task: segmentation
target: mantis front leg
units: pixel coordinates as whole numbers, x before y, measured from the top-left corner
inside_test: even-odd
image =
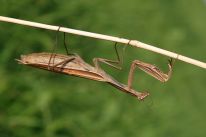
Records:
[[[162,82],[165,82],[169,80],[172,74],[173,64],[174,64],[174,60],[171,58],[169,61],[168,68],[169,66],[169,70],[167,74],[163,73],[159,68],[154,65],[149,64],[144,62],[142,62],[138,60],[134,60],[131,66],[128,79],[128,88],[131,89],[132,87],[133,78],[134,74],[134,71],[136,67],[140,68],[142,70],[153,77]]]

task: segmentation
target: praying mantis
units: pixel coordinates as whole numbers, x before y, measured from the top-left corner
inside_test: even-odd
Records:
[[[173,59],[170,59],[168,64],[169,70],[167,74],[163,73],[159,68],[154,65],[137,60],[134,60],[131,65],[130,71],[129,72],[128,81],[127,85],[121,83],[116,80],[102,69],[99,64],[101,62],[118,69],[122,69],[120,68],[122,67],[116,66],[122,62],[120,59],[119,54],[118,55],[116,44],[115,45],[115,49],[117,56],[117,60],[118,61],[101,58],[94,58],[93,60],[94,66],[91,65],[87,63],[77,54],[69,54],[64,40],[64,42],[65,49],[66,47],[67,55],[58,54],[54,53],[34,53],[26,55],[21,55],[21,58],[16,60],[21,64],[22,64],[54,72],[81,77],[93,80],[107,83],[120,90],[121,91],[131,94],[131,95],[136,97],[138,100],[142,100],[146,98],[149,94],[148,92],[143,92],[135,91],[132,87],[134,72],[135,68],[137,67],[158,80],[162,82],[164,82],[168,81],[171,76],[172,72],[173,64],[174,63]],[[65,41],[65,34],[64,32],[64,39]]]

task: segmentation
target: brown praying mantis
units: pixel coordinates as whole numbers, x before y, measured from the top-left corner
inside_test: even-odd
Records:
[[[97,81],[105,82],[124,92],[128,93],[136,97],[140,100],[142,100],[150,94],[147,92],[141,92],[135,91],[132,87],[132,85],[134,73],[135,68],[137,67],[144,71],[158,80],[162,82],[166,82],[171,77],[173,64],[173,59],[170,59],[169,62],[168,67],[169,65],[169,70],[167,74],[164,73],[158,68],[154,65],[149,64],[138,60],[134,60],[132,63],[129,74],[128,80],[128,84],[126,85],[123,84],[114,79],[113,77],[108,74],[99,66],[99,62],[101,62],[106,63],[106,64],[118,69],[122,69],[118,66],[113,64],[117,64],[121,63],[121,61],[118,54],[116,44],[115,45],[115,49],[117,56],[118,60],[116,61],[107,59],[99,58],[93,58],[94,66],[91,65],[85,62],[79,55],[75,54],[68,54],[68,51],[66,47],[67,53],[67,55],[58,54],[54,53],[34,53],[26,55],[21,55],[21,59],[17,61],[21,64],[29,65],[30,66],[47,70],[59,73],[81,77]],[[64,35],[64,41],[65,39],[65,33]]]

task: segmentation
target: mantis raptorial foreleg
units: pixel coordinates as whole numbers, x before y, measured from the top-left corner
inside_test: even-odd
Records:
[[[113,60],[101,58],[94,58],[93,60],[95,67],[97,70],[100,69],[99,62],[105,63],[106,64],[117,69],[121,70],[122,68],[122,66],[118,66],[118,65],[122,65],[122,61],[123,59],[122,58],[124,57],[121,57],[121,60],[117,49],[117,43],[115,43],[115,49],[117,57],[117,60]]]
[[[128,88],[130,89],[132,88],[132,84],[134,75],[134,71],[136,67],[140,68],[142,70],[153,77],[162,82],[165,82],[169,80],[172,74],[173,67],[174,61],[171,57],[171,59],[170,59],[168,64],[169,70],[167,74],[166,74],[162,72],[159,68],[154,65],[153,65],[139,61],[140,60],[134,60],[131,66],[128,79]]]

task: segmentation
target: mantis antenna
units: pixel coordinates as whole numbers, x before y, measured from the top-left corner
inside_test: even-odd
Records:
[[[84,31],[68,28],[56,26],[50,25],[34,22],[28,21],[12,18],[1,16],[0,17],[0,21],[4,22],[8,22],[18,24],[29,26],[33,27],[46,29],[50,30],[63,32],[78,35],[94,38],[99,39],[116,42],[125,44],[133,46],[139,48],[141,48],[161,54],[175,59],[198,66],[206,69],[206,63],[190,58],[173,52],[169,51],[147,44],[141,42],[136,40],[130,40],[128,39],[111,36],[95,33]]]

